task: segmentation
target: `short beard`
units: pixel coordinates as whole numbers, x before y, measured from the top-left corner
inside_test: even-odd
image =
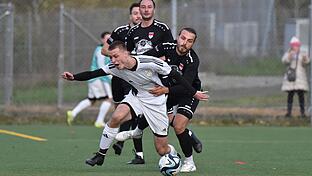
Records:
[[[180,55],[184,55],[190,50],[186,49],[185,48],[185,52],[183,52],[178,48],[184,48],[180,46],[181,47],[177,47],[177,51],[178,51]]]
[[[145,21],[149,21],[154,17],[152,16],[151,16],[147,18],[146,18],[142,16],[142,19]]]

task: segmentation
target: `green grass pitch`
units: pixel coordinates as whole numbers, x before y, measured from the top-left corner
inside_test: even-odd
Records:
[[[133,158],[132,149],[132,141],[127,141],[123,152],[121,156],[116,156],[111,148],[106,158],[103,166],[91,167],[84,164],[85,159],[93,155],[91,153],[97,151],[99,140],[102,130],[89,126],[74,126],[70,127],[62,125],[0,125],[0,129],[13,131],[34,136],[45,138],[49,140],[45,142],[38,142],[31,140],[5,134],[0,134],[0,176],[19,176],[23,175],[40,176],[92,176],[157,176],[161,175],[157,165],[159,157],[155,151],[153,143],[153,138],[149,129],[145,130],[144,137],[145,165],[127,165],[126,162]],[[191,127],[203,142],[204,149],[201,154],[194,153],[194,157],[197,167],[197,171],[190,174],[180,174],[178,175],[207,176],[294,176],[310,176],[312,173],[312,129],[303,127],[208,127],[191,125]],[[182,153],[175,136],[171,130],[170,135],[170,143],[174,145],[178,152]]]

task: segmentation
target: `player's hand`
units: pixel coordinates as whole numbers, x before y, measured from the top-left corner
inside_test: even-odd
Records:
[[[157,85],[157,87],[156,85],[153,89],[149,90],[149,93],[153,94],[155,96],[159,96],[163,94],[169,93],[169,89],[166,87]]]
[[[207,101],[209,99],[209,95],[208,94],[207,95],[208,91],[197,91],[195,95],[193,97],[198,100],[203,101]]]
[[[74,77],[72,73],[68,72],[64,72],[61,76],[63,79],[70,80],[70,81],[74,80]]]

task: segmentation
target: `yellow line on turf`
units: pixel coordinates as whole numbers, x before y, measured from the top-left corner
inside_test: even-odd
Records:
[[[0,135],[1,133],[6,134],[16,136],[24,138],[33,140],[38,141],[47,141],[47,139],[33,136],[28,135],[14,132],[12,131],[4,130],[0,129]]]

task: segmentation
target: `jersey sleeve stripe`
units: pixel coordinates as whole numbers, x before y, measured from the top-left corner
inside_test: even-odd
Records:
[[[155,23],[157,23],[166,27],[168,31],[170,29],[166,24],[156,20],[155,21],[154,19]]]
[[[142,59],[144,60],[139,59],[140,63],[153,63],[159,66],[163,67],[164,66],[162,62],[159,62],[155,60],[149,59]]]
[[[164,42],[163,45],[178,45],[176,43],[168,42]]]
[[[191,57],[191,52],[189,50],[188,54],[187,54],[191,61],[192,62],[194,62],[192,55]]]
[[[109,69],[115,68],[115,65],[113,64],[108,64]]]
[[[150,58],[139,58],[139,61],[142,62],[147,63],[148,62],[152,62],[160,64],[161,64],[163,63],[159,60],[152,59]]]
[[[114,32],[116,32],[121,29],[123,28],[127,28],[129,26],[127,25],[122,25],[124,26],[120,26],[115,29]]]

